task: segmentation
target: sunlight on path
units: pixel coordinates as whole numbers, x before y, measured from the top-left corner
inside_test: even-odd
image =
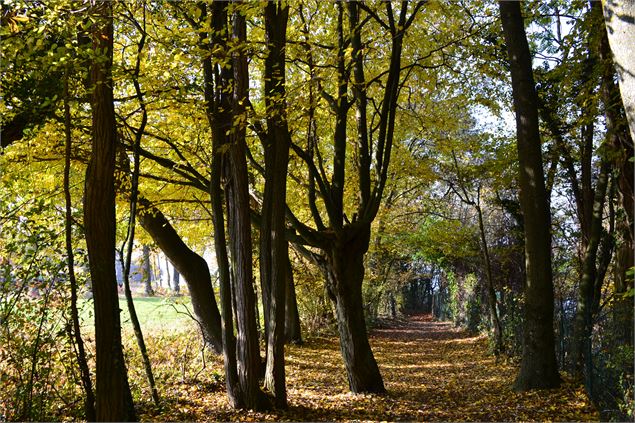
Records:
[[[314,338],[304,345],[287,347],[287,382],[290,407],[288,411],[264,413],[231,410],[228,406],[222,384],[196,383],[172,385],[165,394],[174,401],[161,412],[145,411],[144,420],[224,420],[261,421],[265,420],[322,421],[362,420],[393,421],[598,421],[598,416],[581,388],[566,382],[561,389],[518,393],[512,392],[511,387],[517,370],[515,366],[496,362],[487,350],[486,337],[473,337],[447,323],[434,321],[428,316],[421,315],[390,322],[385,327],[374,330],[371,335],[371,343],[388,391],[387,396],[348,394],[346,377],[340,355],[337,338]],[[222,363],[215,357],[200,377],[211,372],[222,372]]]

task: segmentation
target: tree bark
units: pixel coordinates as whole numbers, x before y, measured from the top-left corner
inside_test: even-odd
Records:
[[[176,231],[161,211],[151,205],[147,199],[139,198],[140,209],[139,222],[170,261],[175,268],[174,273],[178,272],[183,276],[188,287],[192,302],[193,310],[202,330],[204,341],[217,353],[221,353],[222,349],[221,320],[207,263],[204,258],[194,252],[185,244]]]
[[[222,178],[227,177],[227,156],[224,152],[228,145],[232,119],[231,114],[230,85],[233,72],[230,66],[215,66],[212,57],[218,63],[224,60],[227,53],[222,50],[212,50],[212,45],[227,45],[227,36],[229,28],[227,20],[227,3],[222,1],[214,1],[211,6],[212,16],[211,15],[212,30],[211,34],[201,31],[199,36],[203,47],[209,50],[210,54],[204,57],[202,61],[206,115],[211,128],[213,153],[211,167],[210,190],[210,199],[213,220],[215,252],[217,260],[220,284],[220,292],[223,353],[227,395],[230,405],[236,409],[244,407],[243,395],[238,377],[236,350],[236,338],[234,332],[234,312],[231,273],[228,255],[223,204]],[[208,11],[208,6],[200,2],[201,17],[206,18]],[[211,44],[204,42],[208,36],[213,40]]]
[[[268,53],[265,59],[264,81],[265,101],[267,108],[267,131],[264,148],[265,158],[265,182],[260,235],[260,257],[261,281],[267,342],[266,356],[265,387],[274,394],[276,407],[284,409],[287,405],[284,358],[286,292],[288,288],[288,244],[286,238],[285,214],[286,210],[286,181],[289,158],[290,139],[286,116],[285,61],[286,33],[288,14],[288,5],[283,6],[281,2],[270,1],[264,6],[266,43]]]
[[[604,14],[607,32],[602,31],[602,35],[599,48],[603,66],[602,77],[601,97],[604,104],[609,147],[614,166],[617,170],[617,184],[624,213],[619,219],[617,226],[621,241],[616,253],[614,286],[616,297],[614,313],[616,328],[616,339],[619,344],[633,345],[633,296],[625,295],[633,286],[633,277],[626,274],[635,265],[633,245],[635,234],[635,193],[634,188],[635,170],[631,161],[635,153],[633,141],[635,134],[635,61],[633,55],[633,46],[631,40],[635,31],[635,2],[610,0],[605,3]],[[618,71],[621,100],[614,79],[614,66]],[[591,7],[600,8],[596,3]],[[614,55],[611,59],[611,49]]]
[[[175,268],[174,273],[173,271],[172,288],[173,292],[178,296],[180,293],[180,275],[179,271]]]
[[[369,343],[364,315],[362,292],[362,285],[364,274],[364,255],[368,249],[370,240],[370,224],[351,227],[345,227],[337,236],[328,252],[323,268],[326,277],[329,296],[335,302],[341,351],[347,371],[349,387],[353,393],[384,393],[385,389],[381,375]]]
[[[303,343],[301,332],[301,328],[294,280],[292,263],[287,254],[287,287],[285,309],[285,323],[284,327],[285,333],[285,342],[299,345]]]
[[[631,138],[635,139],[635,46],[633,42],[635,38],[635,2],[631,0],[606,0],[602,1],[606,28],[611,49],[613,53],[613,59],[618,72],[621,95],[630,128]]]
[[[98,421],[137,421],[136,417],[123,354],[117,285],[115,273],[115,182],[114,177],[117,136],[113,97],[112,78],[113,31],[112,2],[99,0],[91,10],[96,20],[92,31],[93,49],[100,58],[105,55],[104,60],[94,60],[91,66],[92,152],[86,174],[84,205],[84,222],[94,301],[96,356],[96,417]]]
[[[143,277],[145,286],[145,290],[146,296],[154,296],[154,291],[152,285],[152,269],[150,255],[150,249],[148,245],[143,245],[142,249],[143,259]]]
[[[241,122],[232,126],[228,156],[228,171],[226,175],[226,196],[229,238],[232,255],[232,267],[234,280],[237,324],[237,349],[238,377],[245,405],[249,409],[263,409],[266,405],[265,397],[258,384],[260,371],[260,359],[255,311],[255,296],[253,286],[251,222],[250,211],[249,185],[246,158],[246,103],[248,99],[248,65],[244,46],[246,42],[246,18],[240,9],[241,3],[237,2],[238,9],[233,12],[232,37],[238,46],[233,53],[233,79],[232,122]]]
[[[77,361],[80,372],[80,378],[85,397],[84,403],[85,416],[88,422],[96,420],[95,399],[91,377],[81,332],[79,313],[77,306],[77,283],[74,268],[74,259],[72,239],[72,202],[70,188],[70,175],[72,146],[71,125],[71,117],[69,99],[69,85],[70,71],[67,67],[64,80],[64,112],[65,134],[65,156],[64,177],[63,181],[65,201],[65,243],[66,247],[68,272],[71,295],[71,319],[72,323],[71,342],[75,344],[76,350]]]
[[[551,261],[551,219],[543,172],[536,91],[534,83],[531,58],[519,2],[513,1],[499,1],[500,12],[511,71],[514,106],[516,117],[520,199],[525,225],[525,257],[527,277],[527,283],[525,291],[525,314],[521,368],[514,387],[519,390],[558,387],[560,382],[555,353],[555,345],[553,329],[553,313],[554,303]]]

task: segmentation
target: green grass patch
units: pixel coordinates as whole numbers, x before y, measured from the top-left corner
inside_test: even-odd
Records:
[[[137,315],[143,331],[148,333],[175,332],[188,331],[196,328],[196,323],[189,315],[193,315],[190,297],[133,297],[133,301]],[[82,325],[87,331],[94,330],[94,322],[93,299],[81,300],[79,305],[81,310]],[[132,325],[125,297],[120,297],[119,302],[121,322],[123,331],[128,331],[132,332]]]

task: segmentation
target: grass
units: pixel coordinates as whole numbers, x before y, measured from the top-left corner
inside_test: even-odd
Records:
[[[192,314],[191,300],[188,296],[178,297],[139,297],[133,297],[133,303],[143,331],[149,333],[174,332],[189,331],[195,328],[195,323],[190,315]],[[82,327],[87,331],[94,331],[93,303],[91,299],[81,301],[80,305],[82,321]],[[132,333],[132,327],[126,299],[120,295],[119,302],[121,321],[124,333],[128,332]]]

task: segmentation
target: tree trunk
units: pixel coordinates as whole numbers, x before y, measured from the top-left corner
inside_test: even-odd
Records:
[[[92,151],[86,174],[84,205],[84,222],[94,302],[96,354],[96,417],[98,421],[137,421],[136,417],[123,354],[115,264],[115,181],[114,177],[117,134],[113,98],[111,70],[112,66],[113,38],[112,3],[108,1],[98,1],[92,9],[96,21],[93,28],[93,49],[98,55],[105,54],[105,60],[94,60],[91,66]]]
[[[212,50],[212,45],[228,45],[228,35],[227,2],[215,1],[211,5],[211,15],[212,33],[198,32],[201,43],[207,45],[210,50],[202,59],[206,115],[211,128],[213,153],[211,167],[210,192],[210,200],[212,212],[215,250],[218,266],[220,289],[222,341],[227,396],[230,404],[234,409],[243,408],[245,404],[238,376],[236,350],[237,344],[234,332],[234,299],[231,273],[228,255],[223,204],[222,178],[228,178],[228,164],[225,149],[228,145],[232,119],[231,115],[230,86],[233,73],[231,66],[215,67],[212,57],[217,63],[224,60],[226,52],[219,49]],[[200,2],[201,17],[205,18],[208,13],[208,6]],[[212,44],[205,44],[205,38],[212,38]]]
[[[152,287],[152,270],[150,254],[150,249],[148,245],[143,245],[142,249],[143,259],[143,276],[145,287],[145,292],[146,296],[150,297],[154,296],[154,291]]]
[[[603,2],[605,23],[611,50],[613,51],[614,60],[619,76],[619,83],[622,99],[630,128],[631,138],[635,138],[635,43],[633,43],[635,36],[635,2],[631,0],[607,0]]]
[[[533,77],[531,58],[519,2],[513,1],[499,1],[500,11],[511,71],[514,106],[516,117],[520,199],[525,225],[525,257],[527,277],[527,283],[525,291],[525,316],[521,368],[514,387],[519,390],[557,387],[560,383],[555,352],[555,344],[553,328],[553,311],[554,305],[551,260],[551,219],[543,172],[538,116],[537,99]]]
[[[167,254],[164,261],[165,265],[166,273],[166,288],[168,288],[168,290],[171,286],[171,279],[170,262],[167,256]]]
[[[498,314],[496,293],[494,287],[491,262],[484,224],[482,210],[480,206],[480,185],[476,207],[478,218],[480,235],[486,269],[487,287],[488,302],[490,311],[491,324],[494,330],[494,337],[495,341],[494,352],[495,356],[499,356],[504,350],[503,334],[502,325]]]
[[[604,204],[607,188],[609,167],[606,160],[602,159],[601,169],[595,189],[590,226],[585,254],[583,260],[582,277],[580,282],[577,307],[574,325],[574,336],[572,348],[572,358],[574,373],[579,376],[585,366],[583,360],[585,356],[588,364],[592,359],[587,355],[591,352],[590,344],[591,340],[593,315],[592,311],[593,307],[597,274],[597,255],[602,235],[602,227]],[[590,380],[591,369],[587,368],[587,388],[591,393]]]
[[[610,0],[605,3],[604,12],[607,32],[602,31],[602,37],[600,43],[600,57],[603,62],[601,96],[604,104],[610,151],[614,166],[618,170],[617,183],[624,213],[619,219],[617,226],[622,239],[616,253],[614,286],[617,301],[614,308],[617,340],[619,344],[633,345],[633,295],[623,295],[633,288],[633,277],[626,274],[635,265],[633,249],[634,232],[635,194],[634,188],[635,170],[631,161],[634,155],[635,121],[635,59],[633,55],[633,46],[631,40],[635,31],[635,2]],[[617,67],[621,100],[614,79],[614,66]],[[613,53],[613,61],[610,53],[611,49]],[[600,5],[593,4],[597,9]]]
[[[347,372],[349,387],[353,393],[384,393],[385,389],[381,375],[369,343],[364,315],[362,293],[362,284],[364,276],[364,265],[363,258],[369,246],[370,236],[370,225],[366,224],[355,227],[345,227],[338,233],[342,234],[332,244],[323,268],[327,281],[327,288],[336,308],[341,351]]]
[[[246,20],[241,10],[235,10],[233,17],[233,39],[239,47],[233,52],[233,91],[232,108],[233,122],[240,121],[244,124],[233,125],[231,130],[229,150],[226,159],[226,196],[229,238],[232,255],[232,268],[234,280],[234,297],[236,305],[238,378],[245,406],[250,409],[263,409],[266,405],[265,397],[259,386],[260,359],[255,311],[255,297],[253,287],[251,222],[250,211],[249,186],[246,158],[246,129],[245,125],[246,103],[248,99],[248,65],[244,47],[246,40]]]
[[[139,201],[140,207],[139,221],[141,225],[168,258],[175,268],[174,273],[183,275],[191,297],[193,310],[203,333],[204,341],[217,353],[222,352],[221,319],[215,297],[208,266],[204,258],[192,251],[183,241],[164,215],[146,199],[140,197]]]
[[[72,239],[72,204],[70,188],[70,175],[72,146],[71,125],[71,117],[69,99],[69,76],[70,71],[67,67],[64,80],[64,106],[65,140],[65,161],[63,182],[65,201],[65,242],[67,257],[67,264],[71,296],[70,301],[72,327],[71,334],[71,343],[75,343],[76,349],[77,362],[80,373],[80,378],[85,397],[84,402],[85,417],[88,422],[96,420],[95,399],[87,358],[81,332],[79,313],[77,305],[77,283],[74,268],[74,259]]]
[[[180,295],[180,275],[179,271],[175,268],[173,274],[173,279],[172,288],[173,292],[177,295]]]
[[[633,311],[634,303],[632,295],[627,295],[627,292],[633,288],[633,277],[628,277],[626,273],[628,269],[632,268],[634,259],[634,254],[631,241],[629,246],[629,242],[623,242],[616,252],[614,274],[614,280],[615,302],[613,309],[614,331],[616,343],[620,345],[632,346],[634,338]]]
[[[286,117],[285,61],[286,32],[288,16],[288,5],[284,6],[279,2],[270,1],[264,6],[266,42],[268,53],[265,59],[264,81],[265,101],[268,110],[267,121],[267,133],[264,141],[265,161],[265,182],[260,237],[261,281],[267,342],[266,358],[265,387],[274,394],[276,406],[284,409],[287,405],[284,358],[286,294],[288,289],[288,244],[286,238],[285,214],[286,210],[286,182],[289,158],[290,138]]]
[[[284,328],[285,332],[285,342],[299,345],[303,343],[301,332],[301,327],[298,309],[293,272],[293,268],[290,259],[287,254],[287,287],[285,309],[285,324]]]

